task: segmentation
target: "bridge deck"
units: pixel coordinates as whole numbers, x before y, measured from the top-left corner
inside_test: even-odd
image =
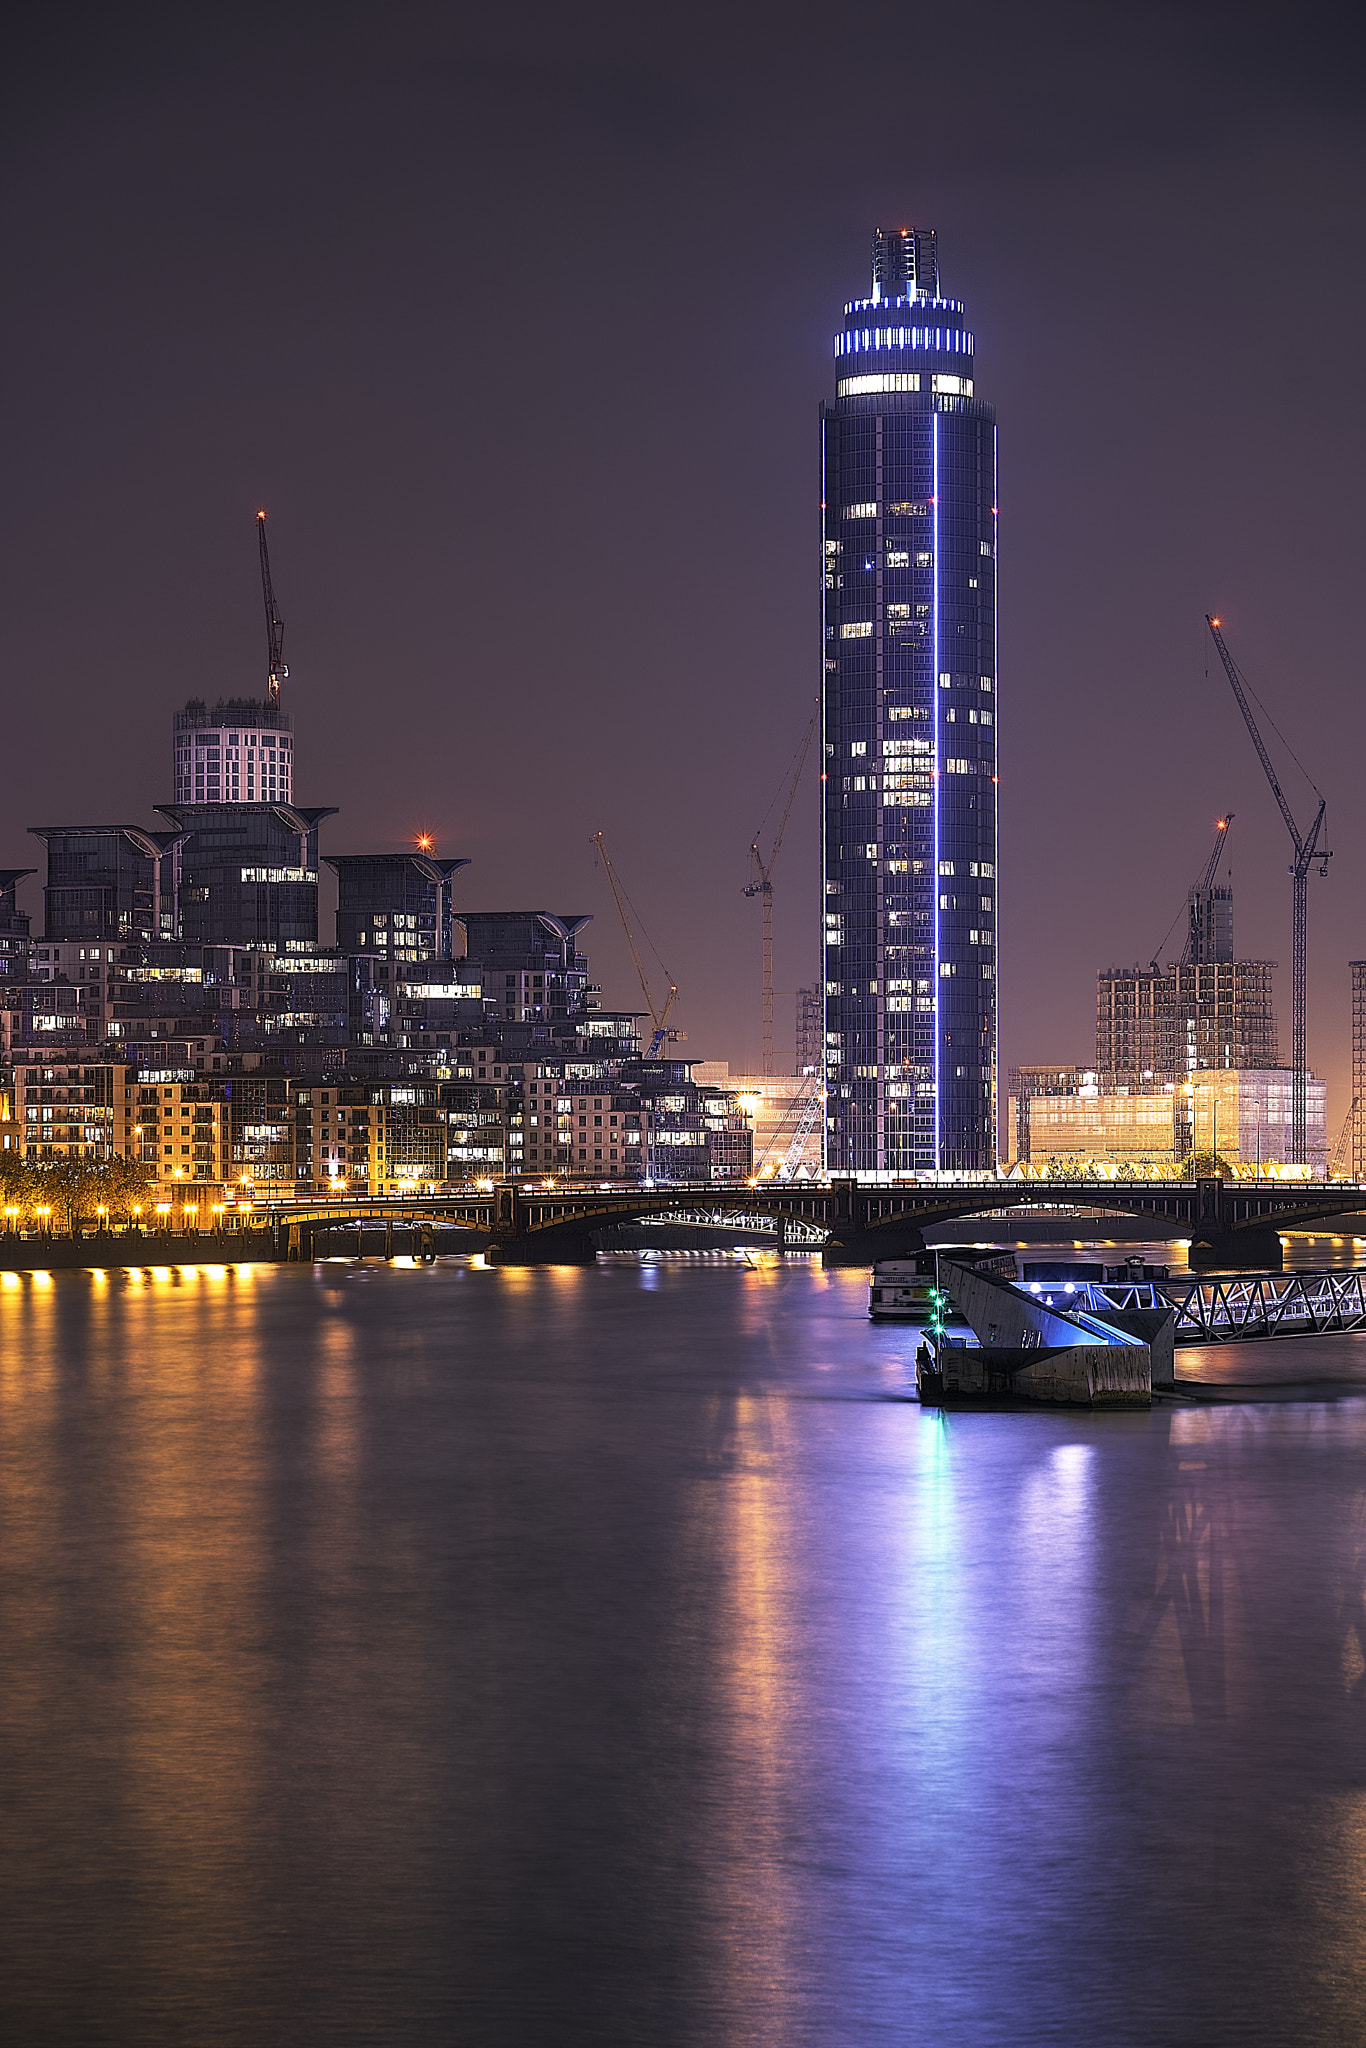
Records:
[[[795,1219],[868,1244],[929,1226],[1021,1208],[1051,1208],[1074,1213],[1080,1205],[1114,1217],[1139,1216],[1169,1224],[1174,1235],[1229,1237],[1309,1223],[1366,1209],[1366,1189],[1351,1184],[1220,1181],[1080,1184],[986,1180],[979,1182],[921,1182],[893,1188],[845,1182],[773,1186],[709,1184],[667,1188],[547,1189],[516,1183],[423,1196],[371,1196],[304,1201],[258,1202],[256,1214],[273,1221],[315,1223],[375,1219],[441,1219],[498,1236],[530,1237],[546,1231],[581,1235],[601,1226],[705,1206],[710,1211]]]

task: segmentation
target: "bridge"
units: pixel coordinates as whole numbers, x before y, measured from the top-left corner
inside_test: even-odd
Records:
[[[311,1258],[314,1236],[324,1228],[374,1221],[418,1230],[439,1221],[468,1231],[468,1248],[485,1251],[495,1265],[586,1264],[595,1257],[594,1232],[704,1206],[714,1215],[769,1216],[775,1220],[780,1246],[789,1220],[824,1232],[823,1260],[830,1266],[863,1266],[923,1250],[928,1227],[1023,1208],[1085,1209],[1165,1223],[1171,1236],[1187,1239],[1192,1267],[1279,1270],[1283,1262],[1279,1230],[1301,1228],[1330,1217],[1366,1211],[1366,1187],[1345,1183],[1198,1180],[1149,1182],[1017,1181],[982,1178],[872,1186],[852,1180],[786,1185],[712,1184],[674,1187],[540,1188],[520,1182],[421,1197],[377,1196],[258,1204],[256,1213],[271,1225],[286,1257]]]

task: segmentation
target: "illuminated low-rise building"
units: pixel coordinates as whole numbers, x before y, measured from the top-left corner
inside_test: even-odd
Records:
[[[1091,1166],[1162,1175],[1179,1169],[1194,1156],[1211,1155],[1242,1175],[1278,1169],[1290,1163],[1292,1074],[1285,1068],[1200,1070],[1183,1079],[1133,1088],[1092,1068],[1056,1067],[1015,1069],[1009,1099],[1010,1163],[1063,1171]],[[1308,1079],[1308,1154],[1311,1174],[1322,1176],[1327,1166],[1326,1085],[1312,1076]]]

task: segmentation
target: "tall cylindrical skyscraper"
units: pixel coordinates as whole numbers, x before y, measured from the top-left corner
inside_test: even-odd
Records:
[[[871,295],[849,304],[835,341],[835,399],[821,415],[824,681],[823,842],[828,1164],[831,1172],[886,1176],[987,1169],[995,1164],[997,817],[996,433],[994,409],[975,396],[973,346],[962,303],[940,297],[935,232],[903,228],[874,234]]]

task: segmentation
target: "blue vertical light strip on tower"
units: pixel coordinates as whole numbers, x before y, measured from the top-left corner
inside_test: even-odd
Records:
[[[997,432],[992,424],[992,622],[993,630],[991,664],[992,668],[993,748],[993,805],[992,838],[993,873],[992,968],[991,1014],[993,1021],[990,1053],[991,1161],[994,1167],[999,1162],[999,947],[1000,913],[999,775],[1000,763],[999,649],[999,507],[997,464]]]
[[[829,982],[826,923],[828,900],[828,742],[829,636],[830,610],[827,580],[829,558],[827,553],[828,423],[823,414],[821,429],[820,580],[821,598],[821,676],[820,680],[821,758],[817,787],[820,807],[820,864],[821,884],[820,911],[821,1019],[822,1027],[817,1084],[822,1096],[821,1119],[821,1161],[823,1175],[829,1172],[828,1010]]]
[[[932,879],[934,921],[934,1170],[938,1173],[941,1159],[940,1052],[942,1033],[940,1010],[942,991],[940,971],[940,797],[941,793],[939,700],[940,624],[939,468],[938,411],[932,413],[932,482],[933,662],[933,781],[934,789]]]

